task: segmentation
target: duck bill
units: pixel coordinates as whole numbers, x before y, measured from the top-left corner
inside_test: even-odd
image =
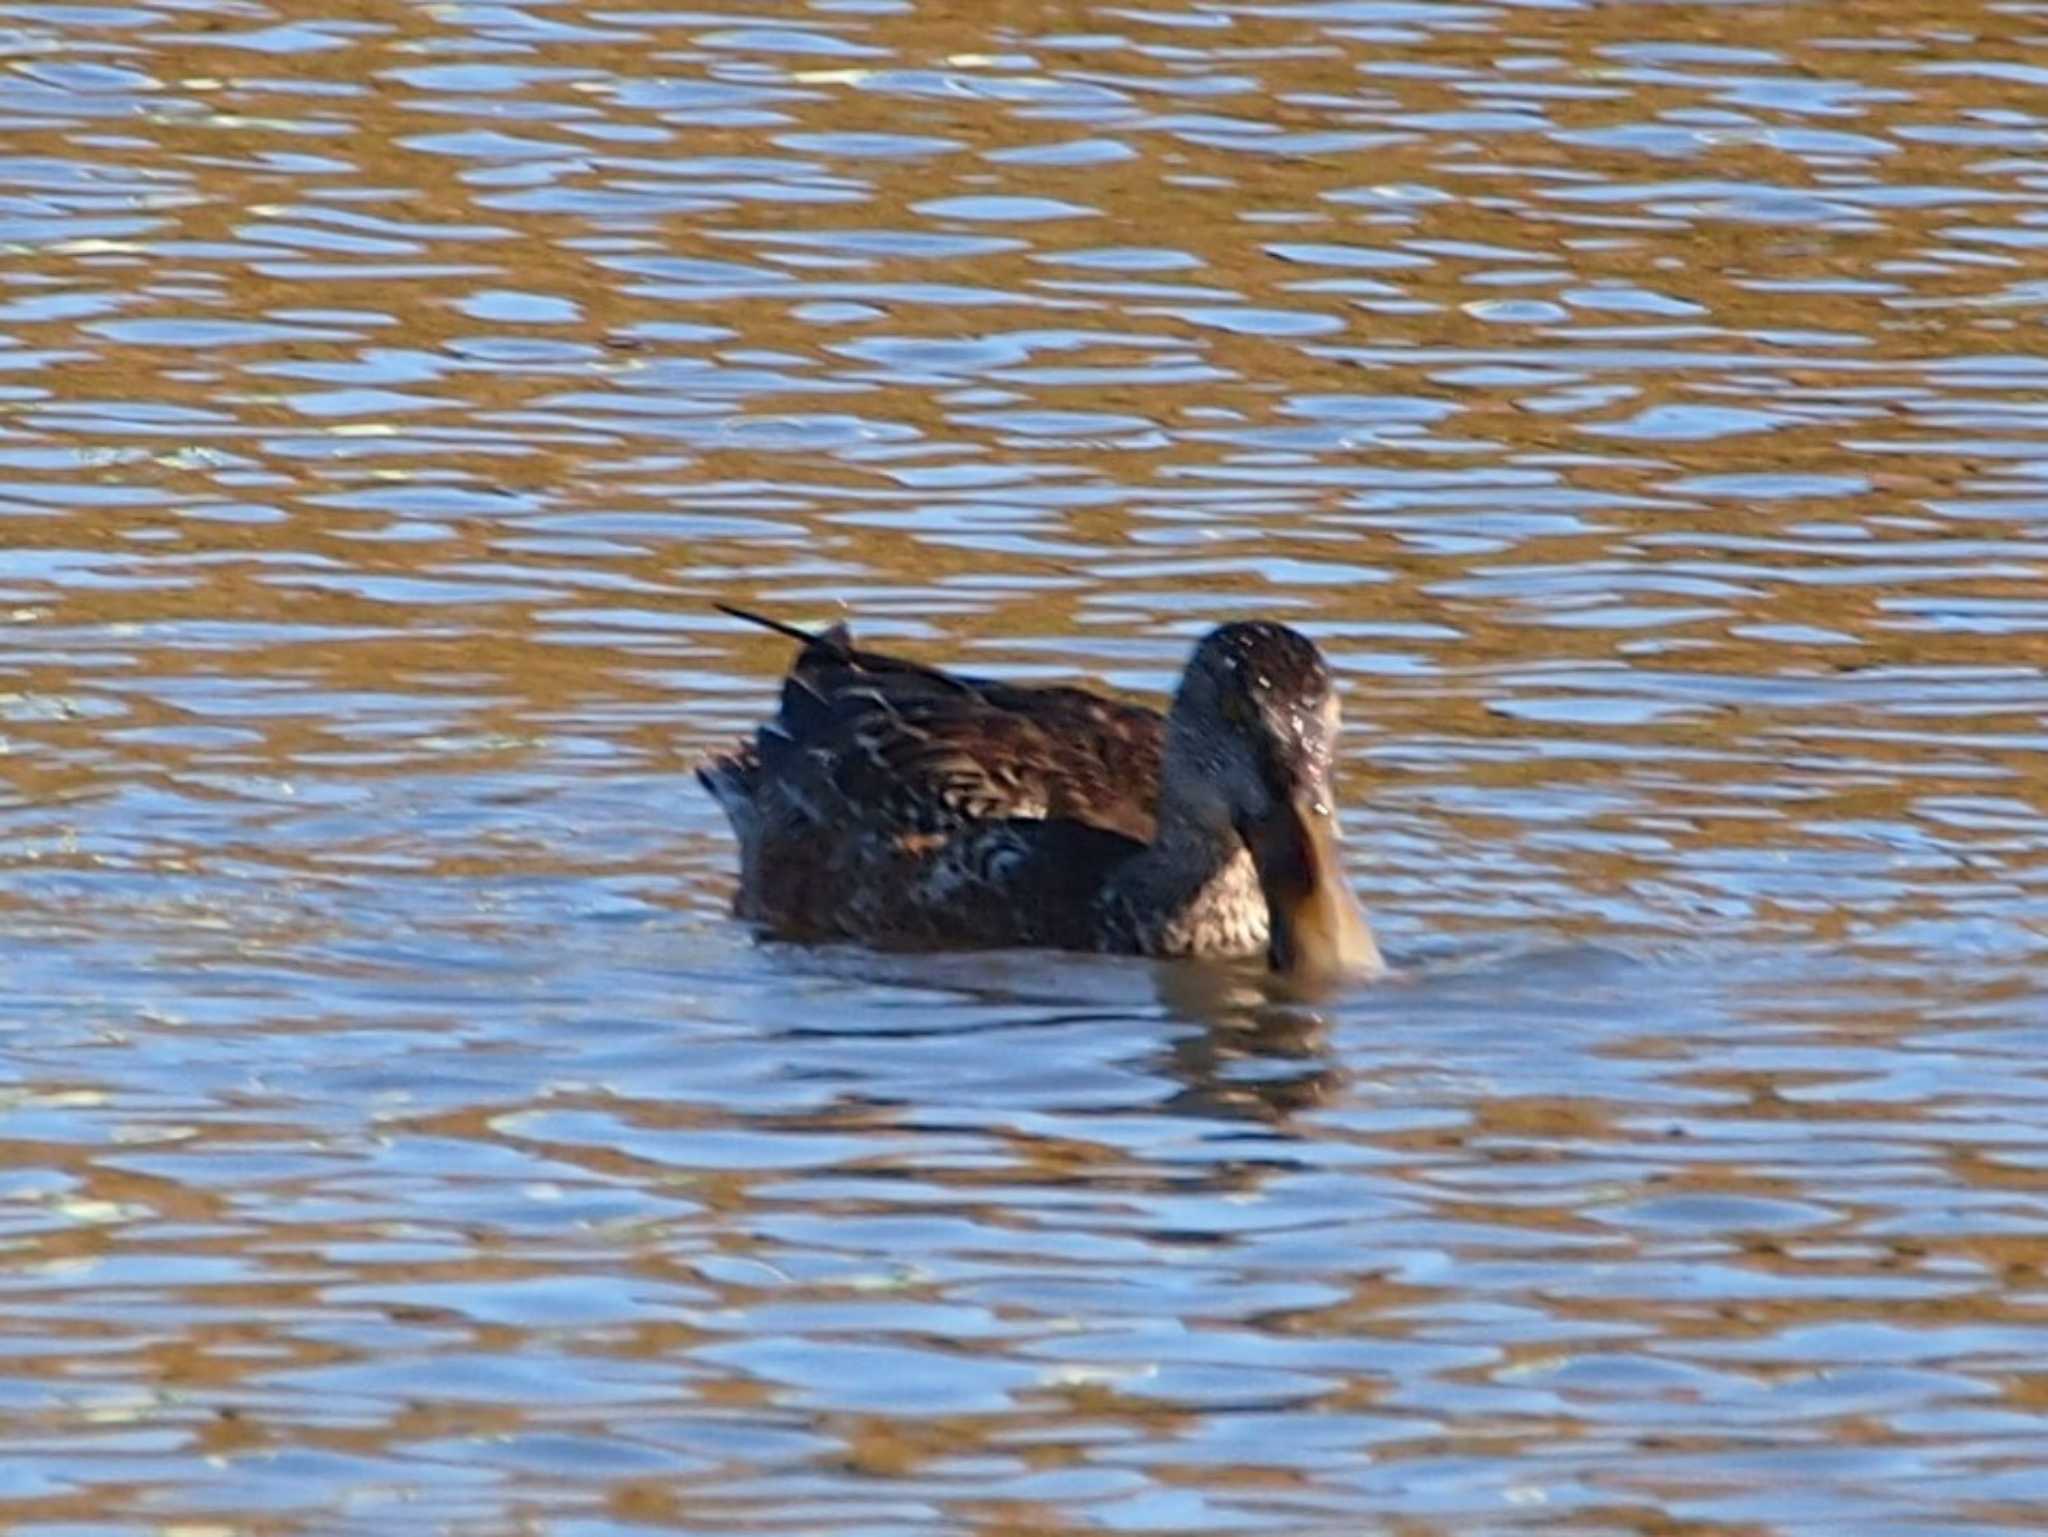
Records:
[[[1246,832],[1270,915],[1269,961],[1275,972],[1307,979],[1332,979],[1373,974],[1383,969],[1383,962],[1363,913],[1344,876],[1338,830],[1332,813],[1315,798],[1299,793]]]

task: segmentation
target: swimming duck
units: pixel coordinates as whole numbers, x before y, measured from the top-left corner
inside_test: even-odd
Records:
[[[1266,620],[1223,624],[1197,644],[1166,715],[1070,687],[1030,687],[962,675],[856,647],[845,624],[816,632],[721,604],[722,611],[800,642],[775,714],[749,741],[704,763],[698,777],[729,816],[741,850],[735,912],[784,938],[849,940],[884,949],[1037,947],[1169,957],[1263,955],[1277,972],[1316,979],[1377,972],[1382,959],[1343,872],[1330,778],[1339,711],[1329,668],[1314,644],[1293,629]]]

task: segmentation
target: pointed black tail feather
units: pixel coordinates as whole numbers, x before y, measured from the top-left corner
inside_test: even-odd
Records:
[[[852,654],[851,632],[844,623],[837,623],[822,632],[816,632],[721,601],[714,601],[713,607],[727,615],[797,641],[808,647],[818,647],[848,655]]]
[[[850,629],[842,620],[821,631],[813,631],[715,599],[713,606],[721,612],[801,643],[806,649],[792,666],[788,682],[803,692],[825,700],[850,686],[871,687],[883,681],[900,688],[922,686],[945,694],[978,693],[990,686],[986,680],[957,674],[905,658],[855,647]]]

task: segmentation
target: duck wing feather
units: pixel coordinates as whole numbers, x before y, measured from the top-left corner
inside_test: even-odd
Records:
[[[1070,687],[1030,687],[966,675],[859,648],[843,624],[815,633],[723,604],[723,611],[803,643],[783,686],[779,712],[756,736],[759,784],[777,784],[821,822],[883,827],[907,833],[944,833],[987,822],[1066,821],[1145,844],[1152,839],[1164,725],[1159,713]]]

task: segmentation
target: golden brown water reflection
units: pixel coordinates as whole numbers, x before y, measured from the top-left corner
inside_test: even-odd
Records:
[[[2047,798],[2048,6],[1975,0],[1783,4],[837,0],[685,10],[587,1],[287,10],[243,0],[0,5],[0,661],[0,959],[0,1522],[13,1534],[872,1532],[1940,1534],[2037,1531],[2048,1488]],[[1324,1009],[1265,1000],[1244,978],[1043,957],[885,962],[760,948],[722,915],[731,844],[688,765],[763,709],[784,649],[713,614],[718,597],[816,617],[847,601],[877,637],[994,670],[1161,688],[1207,623],[1264,612],[1315,632],[1345,673],[1357,874],[1405,977]]]

